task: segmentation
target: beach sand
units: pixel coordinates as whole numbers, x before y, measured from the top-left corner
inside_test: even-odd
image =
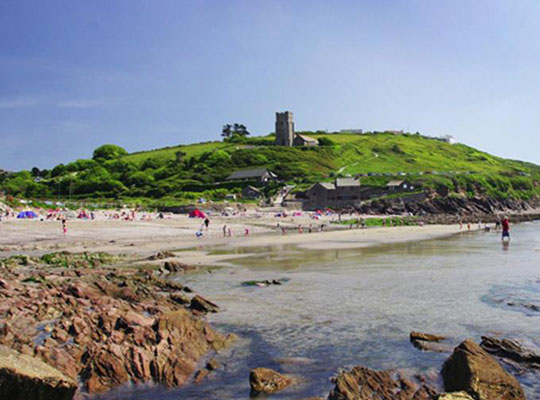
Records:
[[[67,250],[72,252],[93,251],[103,251],[115,254],[122,253],[143,259],[160,251],[176,251],[177,258],[186,264],[203,265],[218,265],[233,255],[208,255],[211,250],[217,248],[231,249],[242,247],[258,247],[272,245],[293,245],[307,249],[332,249],[359,248],[384,244],[432,239],[448,236],[466,231],[466,226],[461,232],[458,225],[438,225],[383,227],[360,229],[355,228],[351,229],[345,225],[332,224],[332,217],[324,217],[316,222],[307,216],[282,218],[277,218],[272,214],[239,215],[230,217],[212,216],[208,231],[204,231],[203,238],[197,238],[195,234],[201,228],[202,220],[174,214],[164,219],[154,219],[150,221],[129,221],[98,219],[93,221],[89,220],[68,220],[68,234],[63,236],[60,221],[12,220],[0,222],[0,257],[16,254],[40,255],[47,252]],[[223,237],[223,225],[231,228],[233,237]],[[303,226],[303,234],[298,232],[298,225]],[[325,225],[323,233],[319,231],[321,223]],[[311,223],[313,232],[308,234],[308,228]],[[286,227],[286,234],[282,234],[281,227]],[[245,228],[249,229],[249,235],[245,236]],[[471,229],[477,229],[476,225]]]

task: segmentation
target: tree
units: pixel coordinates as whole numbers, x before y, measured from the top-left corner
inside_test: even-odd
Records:
[[[31,169],[31,173],[33,177],[39,177],[41,172],[38,167],[34,167]]]
[[[107,144],[99,147],[94,150],[93,155],[93,159],[97,161],[104,160],[109,160],[116,159],[128,154],[126,150],[119,146],[111,144]]]
[[[246,126],[242,124],[235,123],[233,126],[233,131],[232,133],[233,135],[246,136],[250,134],[247,130]]]
[[[250,134],[245,125],[238,123],[234,123],[233,125],[229,124],[224,125],[223,127],[221,136],[227,139],[235,137],[244,137]]]
[[[227,138],[231,137],[232,133],[232,129],[231,131],[232,126],[229,124],[225,124],[222,129],[222,133],[221,136],[225,138]]]

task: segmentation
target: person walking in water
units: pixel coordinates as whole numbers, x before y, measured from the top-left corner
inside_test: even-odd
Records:
[[[505,216],[501,222],[502,228],[502,236],[501,240],[505,241],[504,240],[506,237],[510,242],[510,235],[509,231],[510,229],[509,225],[509,221],[508,217]]]

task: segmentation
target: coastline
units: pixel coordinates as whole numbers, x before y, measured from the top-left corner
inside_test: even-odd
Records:
[[[228,259],[240,257],[233,254],[208,254],[215,249],[224,249],[228,251],[240,248],[293,245],[303,249],[347,249],[362,248],[388,244],[435,239],[468,232],[466,225],[460,230],[459,225],[436,225],[358,228],[349,229],[346,225],[330,224],[330,221],[322,221],[327,230],[308,233],[305,227],[312,221],[305,219],[297,218],[293,220],[279,221],[280,225],[288,227],[287,234],[282,234],[274,225],[274,219],[247,217],[213,219],[210,228],[200,239],[194,235],[202,221],[178,217],[171,219],[147,221],[82,221],[76,220],[68,222],[68,233],[65,237],[60,231],[60,223],[56,221],[6,221],[1,224],[0,258],[16,254],[40,255],[63,250],[72,252],[99,251],[115,254],[126,254],[134,258],[141,258],[141,263],[151,264],[156,262],[142,261],[160,251],[174,252],[178,260],[186,264],[199,265],[219,265]],[[221,226],[226,225],[240,234],[232,237],[223,237]],[[296,227],[301,223],[305,230],[300,235]],[[479,230],[478,224],[473,224],[470,232]],[[249,235],[242,234],[248,228]]]

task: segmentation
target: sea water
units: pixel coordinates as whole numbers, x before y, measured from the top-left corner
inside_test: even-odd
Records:
[[[360,365],[375,369],[398,369],[409,375],[423,374],[436,380],[443,362],[450,354],[419,351],[409,343],[409,332],[416,331],[445,335],[453,346],[468,337],[479,343],[482,334],[515,339],[539,352],[540,344],[540,278],[540,223],[526,223],[512,228],[512,243],[503,246],[497,232],[465,232],[450,238],[350,250],[305,250],[290,246],[235,250],[243,255],[233,261],[233,266],[178,278],[202,295],[219,304],[223,311],[208,317],[214,326],[223,332],[238,334],[239,339],[229,350],[218,356],[222,366],[201,383],[175,389],[156,387],[117,390],[100,397],[106,399],[248,399],[250,395],[248,377],[250,368],[268,367],[300,378],[300,383],[273,395],[272,399],[297,399],[313,396],[325,397],[333,386],[331,379],[343,368]],[[530,372],[517,376],[530,399],[540,399],[540,373]],[[264,287],[242,285],[243,281],[283,279],[283,284]]]

